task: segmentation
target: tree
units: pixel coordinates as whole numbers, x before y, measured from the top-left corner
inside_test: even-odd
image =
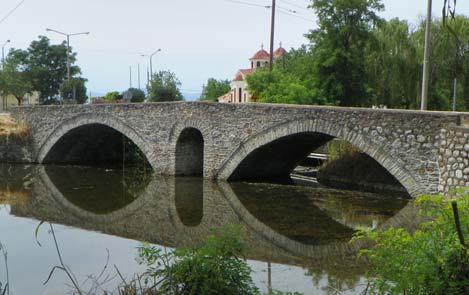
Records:
[[[123,99],[123,96],[117,91],[107,93],[104,97],[104,100],[107,102],[116,102]]]
[[[230,81],[228,80],[217,80],[213,78],[209,78],[211,79],[208,79],[207,84],[203,86],[203,90],[201,95],[200,100],[211,101],[217,101],[218,98],[223,95],[230,91],[231,87],[230,86]]]
[[[131,102],[134,103],[144,102],[145,100],[145,94],[141,89],[133,88],[129,88],[128,91],[129,92],[132,94]]]
[[[63,82],[60,89],[60,94],[63,100],[64,99],[70,100],[74,100],[79,104],[83,104],[88,100],[87,93],[87,89],[85,85],[87,81],[86,79],[82,78],[72,78],[70,82],[68,81]]]
[[[33,88],[30,82],[30,77],[28,72],[26,72],[21,64],[21,59],[12,58],[7,60],[4,64],[4,68],[0,73],[0,94],[5,95],[10,95],[14,96],[17,100],[20,106],[25,95],[33,92]]]
[[[384,8],[380,0],[313,0],[311,7],[316,11],[319,28],[310,32],[307,36],[310,40],[315,56],[316,83],[322,97],[329,99],[342,106],[364,106],[369,105],[369,96],[367,92],[367,83],[365,71],[365,48],[372,36],[371,29],[382,20],[376,13]]]
[[[383,105],[393,108],[413,108],[417,107],[419,98],[421,61],[418,57],[417,51],[417,47],[413,39],[411,30],[407,21],[402,21],[398,19],[393,19],[387,22],[383,21],[373,32],[373,37],[366,48],[366,69],[368,82],[369,92],[372,95],[371,102],[376,105]]]
[[[20,64],[24,66],[23,70],[29,74],[31,84],[34,90],[40,92],[40,100],[41,104],[48,104],[56,102],[56,98],[60,91],[60,88],[67,77],[67,47],[65,42],[58,45],[51,45],[49,39],[44,36],[39,36],[39,39],[32,42],[27,50],[12,50],[8,56],[8,59],[15,59],[20,61]],[[81,73],[79,67],[71,65],[71,76]],[[70,58],[72,65],[76,59],[76,54],[71,52]]]
[[[184,99],[181,93],[179,88],[181,83],[173,72],[169,71],[161,71],[153,75],[148,88],[149,100],[153,102],[174,101],[180,101]]]
[[[273,72],[271,73],[265,70],[258,70],[247,77],[248,87],[253,96],[258,102],[271,103],[304,104],[326,104],[330,103],[324,97],[320,97],[315,86],[315,74],[313,70],[314,57],[311,50],[306,45],[298,49],[293,49],[280,60],[275,63]]]

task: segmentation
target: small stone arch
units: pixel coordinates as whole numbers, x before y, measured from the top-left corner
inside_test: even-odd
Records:
[[[270,128],[250,138],[244,142],[231,154],[218,171],[216,178],[223,180],[229,179],[234,172],[244,159],[257,149],[279,139],[296,134],[303,133],[317,133],[322,134],[347,141],[365,153],[372,158],[388,171],[406,189],[410,196],[415,197],[427,191],[425,190],[405,167],[404,163],[400,160],[393,157],[381,147],[369,140],[362,134],[345,126],[318,119],[305,119],[307,120],[291,121]]]
[[[50,151],[61,138],[71,131],[75,129],[83,126],[96,124],[105,126],[114,129],[127,137],[140,149],[154,169],[155,169],[152,152],[146,141],[132,128],[120,120],[112,116],[100,114],[101,115],[89,114],[83,114],[66,121],[61,124],[41,143],[36,156],[37,162],[42,164]]]
[[[182,130],[176,143],[175,154],[175,175],[180,176],[203,176],[204,172],[204,139],[202,133],[196,128],[189,127]]]
[[[197,134],[203,141],[202,167],[202,174],[199,172],[197,176],[204,176],[209,175],[208,167],[211,167],[207,162],[210,157],[207,157],[207,155],[211,154],[214,146],[210,135],[210,127],[203,118],[190,117],[184,121],[176,124],[171,128],[168,139],[169,147],[171,151],[170,155],[172,164],[172,171],[168,174],[175,175],[192,175],[190,174],[180,173],[177,168],[178,164],[178,143],[180,143],[181,135],[186,131],[191,130]]]

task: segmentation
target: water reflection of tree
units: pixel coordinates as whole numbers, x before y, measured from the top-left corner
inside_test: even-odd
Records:
[[[367,265],[366,262],[361,259],[350,257],[338,257],[338,259],[322,261],[315,261],[313,265],[309,266],[306,274],[312,277],[313,285],[320,286],[320,281],[326,279],[327,285],[322,289],[328,294],[337,294],[360,287],[361,280],[365,274]]]

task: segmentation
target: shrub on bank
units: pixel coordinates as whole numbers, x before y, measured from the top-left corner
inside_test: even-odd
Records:
[[[392,228],[381,232],[377,231],[361,232],[357,234],[356,239],[368,238],[375,242],[372,248],[360,252],[370,260],[371,268],[369,272],[369,291],[374,294],[469,294],[469,258],[467,246],[460,238],[456,229],[455,219],[451,202],[442,196],[425,196],[417,199],[415,203],[419,210],[419,215],[429,221],[421,223],[415,232],[411,233],[402,228]],[[457,200],[460,223],[460,232],[463,237],[469,232],[469,187],[452,194],[453,199]]]
[[[209,295],[213,294],[238,295],[260,294],[251,278],[252,271],[245,260],[241,258],[245,250],[244,245],[241,240],[240,228],[234,226],[224,226],[208,236],[202,246],[194,248],[181,248],[169,253],[155,247],[144,245],[139,250],[139,261],[147,267],[145,275],[146,283],[157,282],[153,287],[156,294],[202,294]]]

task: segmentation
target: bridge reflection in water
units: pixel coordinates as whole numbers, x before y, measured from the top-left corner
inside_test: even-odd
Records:
[[[200,178],[149,177],[136,173],[91,168],[48,166],[39,166],[31,169],[28,183],[31,197],[21,202],[10,202],[12,215],[42,220],[169,247],[193,246],[198,244],[209,234],[211,229],[226,224],[240,224],[249,251],[247,257],[253,260],[299,266],[308,268],[313,276],[325,272],[342,277],[354,278],[365,270],[359,262],[351,260],[350,255],[358,250],[361,245],[348,242],[357,228],[379,228],[391,225],[411,225],[413,221],[413,211],[406,199],[366,193],[318,188],[285,186],[265,184],[214,182]]]

